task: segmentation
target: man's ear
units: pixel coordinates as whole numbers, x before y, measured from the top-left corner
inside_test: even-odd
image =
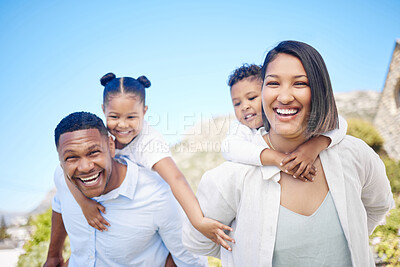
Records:
[[[111,137],[113,136],[108,136],[108,139],[110,152],[113,158],[115,157],[115,143],[113,138]]]
[[[148,109],[148,108],[147,104],[145,107],[144,105],[144,114],[142,115],[145,115]]]
[[[60,154],[59,153],[58,149],[57,147],[57,152],[60,166],[63,170],[63,166],[62,162],[63,162]]]
[[[105,108],[103,103],[101,106],[104,116],[105,114]]]

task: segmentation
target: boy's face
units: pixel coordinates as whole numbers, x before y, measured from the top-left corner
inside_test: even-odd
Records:
[[[232,101],[234,108],[235,114],[238,120],[243,124],[253,129],[257,129],[263,125],[261,103],[261,92],[262,82],[258,79],[253,77],[249,77],[238,82],[234,84],[231,88],[231,95]]]

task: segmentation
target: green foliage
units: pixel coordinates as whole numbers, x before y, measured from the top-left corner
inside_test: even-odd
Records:
[[[394,193],[400,193],[400,161],[397,162],[387,157],[382,157],[382,159],[384,163],[386,168],[386,172],[390,182],[393,194]]]
[[[369,122],[365,121],[361,119],[357,119],[353,118],[354,119],[349,119],[347,120],[348,124],[347,134],[361,139],[364,141],[378,153],[381,149],[383,144],[383,139],[373,125]]]
[[[32,251],[33,247],[37,246],[39,244],[44,241],[49,241],[50,239],[51,227],[51,216],[52,212],[50,208],[47,211],[43,213],[36,216],[35,218],[30,221],[30,225],[34,227],[34,232],[31,236],[31,240],[30,240],[26,243],[25,244],[23,248],[27,253],[31,251]]]
[[[5,222],[4,216],[1,217],[0,226],[0,241],[6,239],[10,237],[10,236],[7,232],[7,226]]]
[[[375,246],[375,250],[378,254],[379,257],[383,260],[386,265],[384,266],[400,266],[400,251],[399,236],[398,236],[400,225],[400,196],[397,196],[395,209],[391,210],[390,215],[387,220],[385,225],[381,225],[376,228],[374,232],[371,236],[371,240],[378,239],[379,241]]]
[[[50,239],[51,229],[51,218],[52,210],[48,209],[47,211],[34,217],[30,219],[28,224],[34,228],[34,230],[29,241],[24,244],[25,253],[20,256],[18,262],[17,267],[41,267],[46,260],[49,243]],[[65,259],[70,254],[68,242],[67,241],[64,251]]]
[[[43,266],[47,256],[47,252],[49,244],[48,242],[44,241],[30,247],[30,251],[20,256],[18,260],[17,267],[26,267],[30,266],[35,267],[39,267]]]

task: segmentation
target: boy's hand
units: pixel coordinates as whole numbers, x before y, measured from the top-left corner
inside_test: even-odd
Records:
[[[205,217],[203,217],[203,218],[196,228],[199,231],[205,236],[214,242],[218,245],[220,245],[226,249],[230,251],[232,250],[225,240],[229,241],[230,242],[235,243],[234,239],[225,234],[224,230],[233,231],[233,229],[215,220]]]
[[[305,178],[310,181],[313,181],[313,176],[315,176],[317,169],[313,165],[319,154],[322,151],[328,147],[331,141],[329,137],[323,136],[315,136],[309,140],[298,147],[295,151],[291,153],[281,162],[281,166],[284,166],[288,173],[293,172],[293,178]]]
[[[315,158],[310,157],[309,154],[302,153],[303,151],[296,150],[289,154],[282,160],[281,164],[281,168],[284,172],[289,174],[296,178],[300,179],[304,181],[313,181],[316,174],[317,169],[313,165]]]
[[[84,207],[82,207],[82,210],[86,219],[89,224],[89,225],[102,232],[103,231],[108,231],[107,226],[109,227],[110,225],[104,218],[101,214],[100,211],[105,214],[105,212],[106,214],[105,207],[100,204],[92,199],[88,199],[85,203]]]

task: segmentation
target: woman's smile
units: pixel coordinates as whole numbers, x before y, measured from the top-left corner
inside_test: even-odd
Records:
[[[294,137],[303,136],[307,128],[308,119],[311,108],[311,91],[308,82],[307,76],[301,61],[296,57],[286,54],[278,54],[274,60],[270,62],[267,68],[262,93],[263,107],[271,127],[270,131],[281,135],[284,137]]]

